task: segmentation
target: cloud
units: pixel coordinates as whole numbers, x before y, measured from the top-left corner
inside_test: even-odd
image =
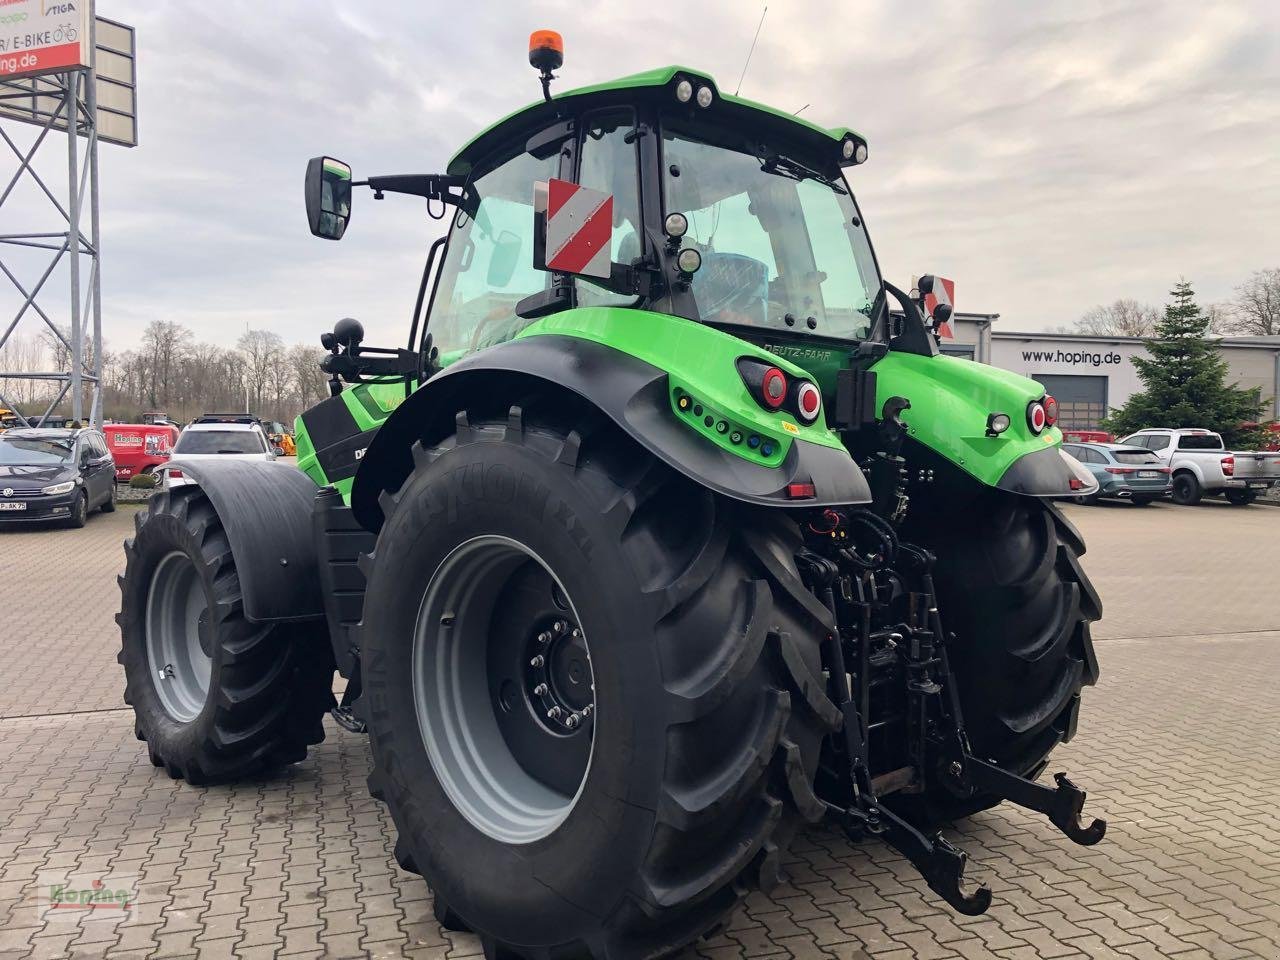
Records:
[[[1280,6],[1273,3],[945,3],[852,2],[837,6],[773,0],[741,93],[825,124],[849,124],[869,138],[872,160],[851,176],[886,276],[901,283],[917,272],[935,272],[957,279],[959,308],[999,312],[1007,329],[1037,329],[1072,321],[1092,305],[1126,295],[1157,303],[1180,274],[1195,280],[1204,301],[1222,300],[1251,270],[1274,265],[1280,235]],[[462,6],[387,0],[374,4],[174,0],[146,5],[100,0],[100,13],[136,25],[139,49],[139,148],[102,147],[104,329],[113,347],[128,346],[156,316],[179,320],[209,341],[230,344],[245,326],[268,326],[289,340],[312,341],[340,315],[359,316],[374,343],[401,341],[426,250],[440,229],[414,200],[359,196],[350,231],[340,245],[311,238],[304,225],[301,184],[306,158],[326,152],[351,162],[358,174],[441,171],[452,152],[478,129],[539,96],[524,44],[532,28],[556,26],[567,38],[561,89],[670,63],[707,69],[728,90],[736,85],[761,7],[722,0],[697,4],[619,4],[475,2]]]

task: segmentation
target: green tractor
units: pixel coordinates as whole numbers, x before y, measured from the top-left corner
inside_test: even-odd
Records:
[[[371,739],[370,792],[391,809],[399,865],[426,878],[441,924],[478,933],[489,957],[659,957],[717,930],[747,893],[776,883],[796,831],[824,819],[856,838],[879,837],[908,857],[938,895],[962,913],[984,912],[992,895],[963,881],[965,857],[937,828],[1006,800],[1041,813],[1077,844],[1097,843],[1106,825],[1080,823],[1085,794],[1064,776],[1038,784],[1053,749],[1075,733],[1082,689],[1099,675],[1089,633],[1101,604],[1078,562],[1085,544],[1052,500],[1092,492],[1093,478],[1061,450],[1052,401],[1035,381],[939,353],[924,298],[884,282],[847,176],[868,158],[865,139],[724,93],[705,73],[674,66],[552,96],[548,85],[561,59],[555,36],[535,35],[529,60],[542,71],[544,98],[475,136],[438,175],[353,176],[331,157],[310,161],[305,191],[311,232],[335,241],[347,230],[354,187],[419,197],[450,230],[430,247],[405,347],[368,348],[359,323],[345,319],[322,338],[333,395],[298,418],[298,465],[205,460],[182,467],[190,483],[153,496],[126,548],[120,622],[128,701],[154,764],[194,784],[239,778],[304,758],[327,714]],[[332,695],[334,669],[347,681],[340,703]]]

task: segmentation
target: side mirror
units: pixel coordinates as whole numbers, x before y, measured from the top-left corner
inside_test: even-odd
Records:
[[[350,166],[340,161],[327,157],[315,157],[308,162],[305,183],[305,198],[308,223],[312,234],[325,239],[338,240],[343,236],[350,217],[352,176]]]

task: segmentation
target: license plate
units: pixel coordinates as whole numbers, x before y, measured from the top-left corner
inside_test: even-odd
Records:
[[[25,511],[28,503],[20,501],[0,501],[0,511]]]
[[[1141,470],[1137,474],[1137,478],[1142,479],[1156,479],[1160,476],[1157,471]]]
[[[1249,482],[1248,485],[1249,488],[1259,488],[1264,489],[1272,485],[1268,482]]]

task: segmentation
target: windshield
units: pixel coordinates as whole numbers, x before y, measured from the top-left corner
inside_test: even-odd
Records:
[[[0,438],[0,465],[54,465],[62,463],[70,459],[72,455],[72,440],[62,440],[26,438]]]
[[[266,451],[262,440],[256,431],[238,431],[202,430],[184,432],[174,450],[174,454],[259,454]]]
[[[856,205],[842,181],[828,182],[808,164],[772,147],[734,149],[705,142],[677,120],[664,123],[665,212],[682,212],[690,224],[682,246],[695,248],[702,254],[702,267],[693,277],[692,289],[704,322],[765,327],[834,338],[865,339],[881,282]]]

